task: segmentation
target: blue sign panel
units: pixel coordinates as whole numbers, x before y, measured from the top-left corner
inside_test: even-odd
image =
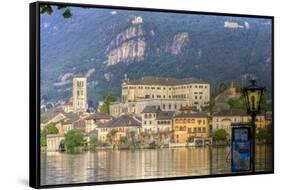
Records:
[[[251,170],[251,145],[250,132],[250,128],[246,127],[238,127],[232,129],[232,135],[231,154],[232,152],[231,166],[232,172],[236,172],[247,171]]]

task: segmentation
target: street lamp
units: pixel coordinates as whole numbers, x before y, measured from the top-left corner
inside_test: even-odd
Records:
[[[263,95],[264,91],[264,87],[259,87],[255,84],[256,82],[255,80],[251,80],[250,83],[252,83],[248,86],[242,89],[243,94],[246,102],[247,109],[247,113],[250,115],[251,115],[252,135],[252,154],[251,159],[252,167],[252,171],[255,172],[255,150],[256,130],[256,126],[255,122],[257,114],[261,113],[260,112],[260,107],[261,99]]]

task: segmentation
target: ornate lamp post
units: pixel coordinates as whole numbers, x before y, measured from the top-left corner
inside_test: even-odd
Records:
[[[251,115],[252,135],[252,154],[251,159],[252,167],[252,171],[255,172],[255,150],[256,132],[256,124],[255,122],[257,114],[261,113],[260,112],[260,107],[261,99],[263,95],[264,91],[264,87],[259,87],[255,84],[256,82],[255,80],[251,80],[250,83],[252,83],[248,86],[242,89],[245,100],[246,101],[247,111],[248,114]]]

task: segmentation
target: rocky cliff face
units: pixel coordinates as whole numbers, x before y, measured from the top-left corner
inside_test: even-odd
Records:
[[[174,37],[172,43],[168,44],[166,47],[166,52],[168,52],[172,54],[173,55],[177,55],[182,52],[181,51],[182,47],[189,41],[189,37],[187,32],[179,32],[181,33],[177,33]]]
[[[123,62],[138,61],[143,60],[145,52],[146,44],[144,37],[144,32],[142,28],[141,24],[140,24],[136,26],[133,26],[120,33],[112,40],[108,46],[106,51],[107,53],[107,64],[108,66],[117,64],[121,62]]]

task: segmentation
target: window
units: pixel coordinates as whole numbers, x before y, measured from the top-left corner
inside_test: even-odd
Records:
[[[149,121],[150,126],[152,123],[152,121]]]
[[[165,104],[163,104],[163,110],[165,110]]]
[[[169,104],[169,110],[171,110],[171,104]]]
[[[191,128],[188,128],[188,133],[192,133],[192,132]]]
[[[180,127],[179,131],[180,130],[181,131],[185,131],[185,127]]]
[[[204,127],[205,128],[201,128],[203,129],[203,133],[207,132],[206,131],[206,128]]]
[[[145,113],[144,118],[147,119],[147,114],[146,115]]]

